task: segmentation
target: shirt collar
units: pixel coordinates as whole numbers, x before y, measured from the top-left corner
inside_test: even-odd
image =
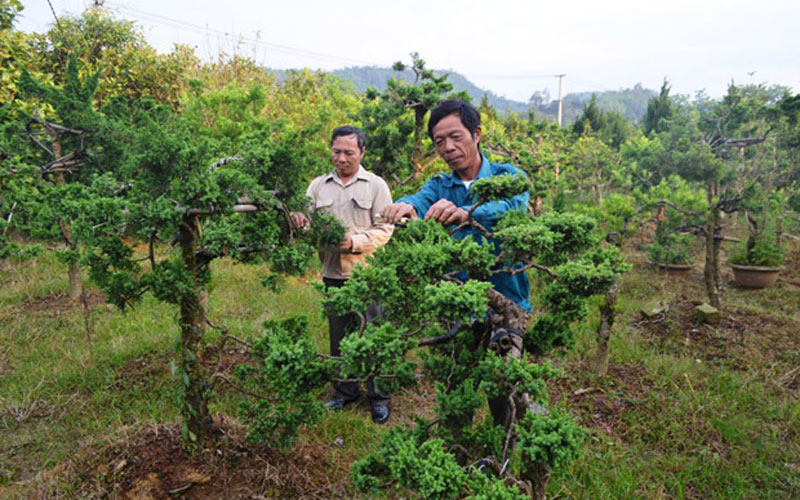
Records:
[[[482,161],[478,174],[473,181],[478,179],[490,177],[492,176],[491,169],[488,159],[481,153],[481,157]],[[455,173],[451,171],[450,173],[444,175],[443,185],[447,187],[451,187],[457,184],[463,184],[463,182]]]
[[[359,167],[353,179],[356,180],[369,180],[369,174],[363,166],[359,164]],[[338,177],[335,170],[330,172],[324,176],[324,183],[332,180],[338,182],[336,183],[342,184],[341,180]]]

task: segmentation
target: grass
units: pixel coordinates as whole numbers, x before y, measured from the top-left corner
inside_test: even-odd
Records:
[[[783,280],[776,288],[758,292],[727,288],[725,297],[727,326],[712,327],[694,324],[686,303],[704,298],[699,270],[685,281],[670,281],[646,267],[638,266],[622,282],[617,323],[612,340],[610,374],[598,378],[587,367],[595,346],[596,306],[587,325],[579,330],[575,349],[556,356],[556,362],[565,368],[565,376],[551,384],[551,405],[572,413],[589,431],[583,457],[565,469],[554,471],[548,490],[550,498],[729,498],[778,499],[800,497],[800,376],[791,377],[792,369],[800,365],[800,291]],[[107,445],[133,428],[177,420],[176,391],[170,368],[177,334],[176,309],[149,298],[125,313],[98,303],[91,312],[92,336],[84,330],[82,308],[65,305],[66,268],[48,254],[24,264],[5,263],[0,279],[0,497],[23,489],[82,450]],[[260,285],[261,269],[224,260],[214,263],[214,279],[209,299],[210,321],[225,325],[232,334],[251,341],[259,334],[262,321],[294,314],[306,314],[321,350],[327,350],[327,328],[320,309],[318,292],[308,283],[316,277],[289,278],[283,290],[274,294]],[[370,422],[366,404],[328,415],[321,424],[303,431],[296,448],[323,450],[326,473],[346,483],[350,462],[375,448],[381,428]],[[393,425],[407,424],[431,400],[412,393],[397,394]],[[213,414],[234,416],[240,395],[224,389],[213,399]],[[657,298],[672,307],[659,323],[642,323],[638,310]],[[217,331],[208,330],[209,343],[218,339]]]
[[[726,311],[758,313],[757,321],[747,326],[745,343],[758,341],[758,323],[781,323],[786,331],[769,333],[774,337],[779,334],[791,337],[794,352],[753,352],[727,344],[734,356],[741,352],[741,363],[717,363],[706,360],[707,345],[684,342],[691,339],[686,330],[697,327],[675,314],[667,313],[664,338],[653,338],[634,326],[640,306],[656,297],[669,304],[684,297],[703,299],[699,275],[688,282],[669,282],[642,267],[625,276],[621,298],[621,316],[612,345],[612,362],[619,368],[609,378],[600,379],[582,370],[570,370],[568,388],[599,387],[596,399],[578,399],[562,392],[557,404],[578,413],[592,433],[584,458],[554,475],[549,490],[554,498],[792,498],[800,495],[800,476],[797,458],[800,454],[800,410],[796,386],[791,391],[776,384],[775,373],[784,373],[800,363],[800,318],[797,314],[800,296],[796,288],[785,286],[761,292],[727,289]],[[580,339],[572,361],[587,357],[594,345],[590,329]],[[700,326],[730,343],[723,332],[708,326]],[[637,367],[632,373],[625,373],[621,367]]]

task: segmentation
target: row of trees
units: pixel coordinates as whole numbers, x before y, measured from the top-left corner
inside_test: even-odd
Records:
[[[222,333],[221,344],[234,340],[250,346],[257,361],[230,374],[218,373],[200,363],[208,320],[205,298],[216,258],[224,256],[265,266],[264,284],[275,286],[283,273],[303,273],[318,246],[340,241],[342,229],[331,217],[315,216],[310,233],[296,234],[287,214],[304,208],[307,180],[327,169],[327,136],[334,126],[353,121],[369,132],[367,166],[387,179],[397,196],[416,189],[433,172],[444,169],[424,132],[428,111],[453,90],[446,76],[436,76],[412,53],[413,82],[389,81],[385,90],[358,95],[337,79],[307,72],[290,74],[281,84],[251,61],[235,55],[204,65],[184,46],[162,56],[149,47],[134,26],[93,8],[44,34],[26,35],[14,30],[13,21],[22,6],[14,0],[1,0],[0,35],[3,63],[0,151],[0,207],[4,237],[12,232],[56,244],[68,266],[74,295],[81,296],[82,268],[119,308],[131,307],[147,292],[180,310],[179,380],[185,444],[203,447],[213,436],[208,401],[216,384],[226,383],[260,397],[241,407],[254,437],[286,446],[302,424],[310,424],[321,415],[314,391],[330,379],[378,377],[393,388],[414,385],[418,371],[437,381],[437,419],[389,432],[380,451],[356,463],[353,480],[363,489],[389,484],[413,488],[425,497],[542,498],[550,468],[566,464],[579,451],[582,432],[567,415],[549,408],[544,383],[558,372],[545,361],[551,351],[570,347],[587,314],[590,297],[603,293],[596,370],[605,372],[618,278],[627,268],[618,249],[635,227],[670,209],[666,229],[705,236],[709,301],[720,305],[719,246],[722,236],[721,214],[758,208],[759,193],[782,193],[788,207],[797,188],[798,98],[780,87],[732,86],[723,100],[671,98],[666,81],[639,127],[590,103],[571,129],[514,115],[501,116],[483,102],[483,152],[521,167],[529,177],[476,182],[472,189],[479,204],[527,190],[533,199],[529,212],[508,214],[486,238],[503,244],[500,256],[471,240],[456,241],[436,223],[416,222],[403,229],[325,305],[362,314],[371,297],[383,301],[387,319],[367,325],[344,342],[340,359],[318,352],[302,317],[267,323],[263,338],[252,344]],[[538,302],[532,319],[481,281],[518,260],[539,276],[533,295]],[[514,411],[513,424],[505,428],[474,417],[488,398],[506,397]],[[4,255],[23,257],[26,249],[3,239]],[[479,459],[488,475],[470,475],[465,467]],[[176,249],[157,259],[155,247],[170,244]],[[131,241],[148,243],[144,256],[134,253]],[[524,331],[525,357],[515,339]],[[469,279],[459,278],[453,270],[468,270]]]

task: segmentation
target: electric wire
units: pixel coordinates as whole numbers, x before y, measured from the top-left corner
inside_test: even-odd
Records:
[[[375,62],[340,56],[269,42],[261,39],[242,35],[235,35],[228,32],[207,26],[201,26],[191,23],[130,7],[114,2],[106,2],[106,6],[112,6],[117,10],[129,13],[155,23],[174,28],[190,30],[202,34],[213,34],[233,40],[239,40],[263,46],[279,52],[311,58],[352,64],[371,65],[377,65]]]
[[[177,19],[149,12],[114,1],[104,1],[103,8],[112,8],[121,13],[127,13],[136,18],[166,27],[189,31],[201,34],[212,34],[232,40],[250,43],[276,52],[303,57],[316,60],[323,60],[340,63],[373,66],[382,66],[375,62],[335,55],[266,41],[259,38],[234,34],[208,26],[202,26]],[[509,80],[528,80],[558,78],[560,74],[502,74],[480,73],[461,73],[464,77]],[[589,89],[609,90],[607,86],[571,75],[569,80]],[[51,1],[47,0],[58,28],[62,35],[66,39]]]

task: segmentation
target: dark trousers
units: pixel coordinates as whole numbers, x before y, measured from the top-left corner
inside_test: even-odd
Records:
[[[328,313],[329,330],[330,352],[331,356],[340,356],[340,342],[349,332],[360,327],[360,318],[355,314],[337,315]],[[390,399],[390,394],[381,392],[372,378],[366,382],[367,394],[371,406],[388,406]],[[333,384],[337,396],[346,401],[352,401],[358,399],[361,394],[359,383],[355,382]],[[331,288],[340,288],[345,284],[346,280],[323,277],[326,292]],[[380,307],[373,302],[366,311],[366,321],[371,321],[381,315]]]

